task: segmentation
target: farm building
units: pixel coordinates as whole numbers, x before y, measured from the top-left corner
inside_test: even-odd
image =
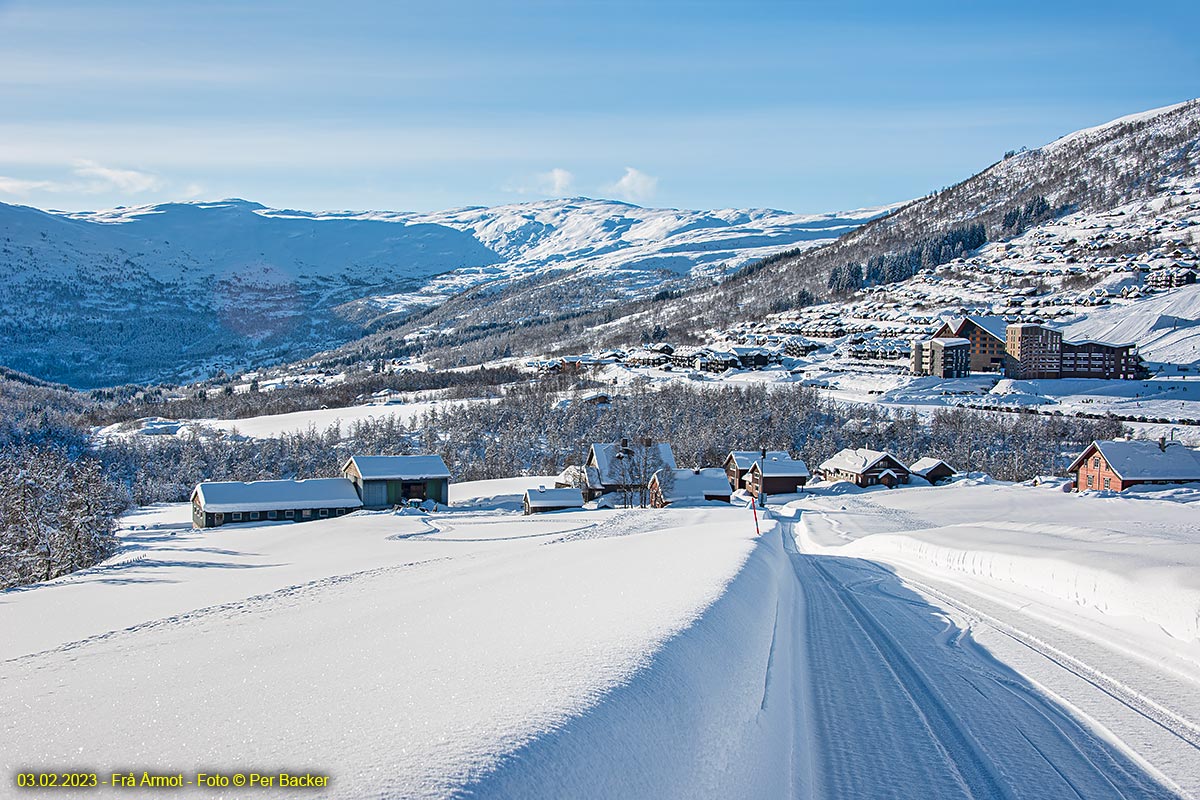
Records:
[[[825,481],[847,481],[863,487],[883,484],[890,487],[909,481],[909,469],[897,459],[889,453],[865,448],[853,449],[848,448],[842,450],[820,465],[819,473]]]
[[[764,458],[755,459],[743,479],[747,490],[752,496],[795,493],[805,485],[811,476],[805,462],[799,459],[793,459],[785,453],[780,454],[769,454]]]
[[[1122,491],[1136,485],[1165,485],[1200,481],[1200,452],[1188,448],[1177,442],[1122,440],[1093,442],[1071,465],[1068,471],[1075,476],[1076,491],[1095,490]]]
[[[723,465],[731,486],[735,491],[743,486],[745,477],[754,461],[763,458],[790,458],[789,454],[783,451],[731,451],[725,460]]]
[[[947,480],[958,473],[941,459],[929,457],[923,457],[909,467],[910,474],[919,476],[932,484]]]
[[[322,478],[302,480],[273,480],[249,482],[203,482],[197,485],[191,496],[193,524],[196,528],[218,527],[227,524],[266,521],[303,521],[340,516],[363,506],[353,484],[344,478]]]
[[[717,468],[705,468],[701,469],[670,469],[671,480],[665,482],[665,475],[669,470],[657,470],[649,481],[650,506],[660,508],[670,505],[712,501],[729,503],[731,493],[731,489],[724,470]],[[663,482],[668,484],[664,489]]]
[[[413,501],[431,500],[444,505],[448,504],[449,471],[439,455],[409,455],[405,456],[352,456],[342,468],[342,475],[352,483],[362,501],[362,507],[369,509],[383,509]]]
[[[622,439],[618,442],[591,444],[584,467],[586,478],[585,498],[590,500],[611,492],[641,491],[645,487],[654,471],[661,468],[676,469],[676,464],[670,444],[644,441],[632,445],[628,439]]]
[[[582,508],[584,503],[582,490],[575,488],[547,488],[542,485],[534,489],[526,490],[523,500],[524,515],[528,515],[552,511]]]

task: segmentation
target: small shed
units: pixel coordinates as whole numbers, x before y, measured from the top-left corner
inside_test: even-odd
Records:
[[[582,490],[578,488],[548,488],[539,485],[536,489],[527,489],[524,495],[523,504],[525,515],[552,511],[582,508],[584,503]]]
[[[714,468],[657,470],[651,477],[648,486],[651,506],[660,508],[673,504],[703,502],[730,502],[731,490],[724,469]],[[670,480],[666,480],[667,473],[671,476]]]
[[[376,456],[355,456],[350,457],[342,469],[343,476],[353,483],[365,509],[383,509],[414,501],[430,500],[448,506],[449,471],[441,457],[437,455]]]
[[[197,528],[219,527],[226,524],[268,521],[303,521],[340,516],[358,509],[363,505],[352,483],[344,478],[322,478],[303,480],[274,480],[247,482],[202,482],[195,487],[191,496],[193,525]]]
[[[930,483],[935,484],[947,480],[958,473],[943,460],[931,457],[923,457],[909,467],[910,473],[926,480]]]
[[[804,487],[811,476],[806,463],[799,459],[793,459],[785,454],[775,455],[768,454],[767,458],[761,458],[753,462],[744,479],[748,493],[752,496],[795,493]]]

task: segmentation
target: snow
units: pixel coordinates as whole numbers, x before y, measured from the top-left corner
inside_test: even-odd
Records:
[[[134,764],[179,771],[285,766],[333,774],[333,796],[443,797],[498,770],[505,757],[532,747],[622,690],[726,592],[756,546],[752,521],[744,508],[596,512],[523,518],[477,507],[429,517],[360,512],[336,520],[189,531],[186,505],[141,512],[128,519],[123,552],[99,567],[43,585],[0,595],[0,659],[5,659],[0,686],[2,765],[7,774],[32,764],[113,768]],[[749,618],[755,603],[693,642],[703,650]],[[743,665],[742,679],[758,682],[756,655],[744,653],[716,657]],[[739,704],[739,699],[690,700],[697,715]],[[660,677],[641,684],[658,709],[665,699]],[[692,665],[710,691],[719,688],[705,667]],[[508,488],[491,483],[475,490],[487,495]],[[569,796],[587,793],[583,782],[571,784]],[[240,797],[228,790],[204,793],[210,797]],[[726,719],[717,717],[708,726],[719,731]],[[457,498],[474,492],[460,484]]]
[[[167,772],[288,766],[332,776],[329,797],[812,797],[1166,797],[1200,788],[1191,723],[1200,707],[1194,622],[1200,593],[1194,532],[1183,504],[1144,499],[1081,497],[1053,489],[963,479],[949,487],[876,491],[829,487],[772,501],[756,538],[751,510],[732,506],[580,511],[522,518],[513,509],[536,476],[453,485],[450,511],[432,515],[359,512],[334,520],[190,530],[187,505],[147,508],[125,517],[121,552],[99,567],[0,597],[0,705],[1,769],[38,764],[114,769],[134,764]],[[868,554],[896,567],[860,560]]]
[[[1034,487],[959,480],[949,486],[822,493],[820,486],[779,513],[793,520],[801,551],[828,556],[863,558],[885,563],[991,651],[1087,719],[1168,784],[1187,796],[1200,790],[1200,612],[1200,536],[1194,510],[1167,495],[1103,496],[1063,493],[1060,481]]]
[[[364,480],[415,480],[431,478],[450,478],[450,472],[440,455],[428,455],[386,456],[370,456],[354,455],[348,461],[346,466],[353,462]]]
[[[664,499],[672,505],[690,501],[703,501],[711,499],[725,500],[730,496],[732,491],[728,477],[722,468],[704,468],[696,470],[688,469],[673,469],[673,484]],[[654,475],[661,475],[661,470]]]
[[[593,488],[609,485],[620,485],[628,481],[628,476],[623,476],[617,468],[621,454],[621,442],[599,443],[591,445],[590,452],[596,466],[588,468],[590,484]],[[654,443],[651,455],[657,457],[659,464],[666,468],[675,469],[676,464],[671,446],[667,443]],[[590,474],[594,471],[595,475]]]
[[[943,460],[931,457],[923,457],[909,467],[910,473],[924,477],[927,472],[941,465],[949,467]]]
[[[524,496],[526,501],[531,509],[540,508],[581,508],[584,502],[581,489],[575,488],[546,488],[543,484],[538,487],[527,489]]]
[[[751,468],[756,467],[767,477],[809,477],[810,473],[806,463],[800,459],[794,459],[788,456],[782,456],[770,454],[765,458],[756,460]]]
[[[293,509],[343,508],[359,508],[362,504],[352,482],[344,478],[317,478],[302,480],[269,480],[249,482],[203,482],[196,487],[195,492],[204,511],[215,513]]]
[[[853,449],[849,448],[840,451],[820,465],[820,471],[833,471],[837,470],[847,472],[860,473],[868,469],[884,458],[893,458],[888,453],[864,448]]]
[[[733,458],[738,469],[741,470],[748,470],[754,462],[762,458],[762,450],[757,451],[732,451],[728,456]],[[769,458],[778,458],[785,459],[790,458],[789,453],[782,451],[771,451],[767,450],[765,455]]]

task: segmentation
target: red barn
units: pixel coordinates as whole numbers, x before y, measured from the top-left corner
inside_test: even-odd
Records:
[[[1136,485],[1161,485],[1192,482],[1200,482],[1200,454],[1176,442],[1122,440],[1093,442],[1068,468],[1075,477],[1076,491],[1097,490],[1122,491]]]

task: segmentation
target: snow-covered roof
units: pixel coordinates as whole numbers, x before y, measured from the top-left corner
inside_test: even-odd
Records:
[[[598,489],[605,485],[618,485],[626,482],[629,476],[621,474],[619,467],[623,458],[631,455],[642,449],[640,446],[635,448],[631,442],[627,447],[627,453],[622,456],[620,442],[598,443],[591,445],[591,460],[596,463],[587,469],[589,486]],[[658,463],[653,465],[671,469],[675,468],[676,464],[671,447],[666,443],[651,444],[649,451],[651,460],[657,453]]]
[[[855,449],[847,448],[839,452],[820,465],[821,471],[839,470],[858,474],[864,472],[885,458],[891,458],[898,463],[898,459],[886,452],[863,448]]]
[[[1113,471],[1123,479],[1200,481],[1200,452],[1188,448],[1177,442],[1167,442],[1161,448],[1159,442],[1139,440],[1117,440],[1113,441],[1097,441],[1093,443]],[[1071,472],[1077,471],[1093,448],[1089,447],[1070,467]]]
[[[936,342],[940,344],[944,347],[970,345],[969,339],[958,337],[936,337],[929,340],[931,342]]]
[[[958,472],[943,460],[931,457],[923,457],[914,463],[909,467],[909,471],[914,474],[924,477],[924,475],[939,465],[943,465],[953,472]]]
[[[343,467],[343,471],[353,462],[364,480],[415,480],[435,478],[451,478],[449,471],[440,455],[374,456],[365,456],[357,455],[351,457]]]
[[[326,508],[357,508],[363,505],[352,482],[344,478],[322,478],[302,480],[275,480],[248,482],[205,482],[198,484],[193,493],[199,500],[202,511],[215,513]]]
[[[574,508],[583,506],[583,500],[582,491],[578,488],[548,488],[540,486],[526,490],[525,499],[530,508]]]
[[[673,483],[664,494],[664,498],[667,502],[674,503],[691,500],[699,501],[717,498],[729,498],[732,490],[726,473],[721,468],[704,468],[699,470],[685,469],[673,469]],[[661,479],[662,470],[655,472],[655,477]]]
[[[760,459],[762,455],[761,449],[753,451],[731,451],[725,462],[727,463],[731,457],[739,470],[747,470],[755,461]],[[767,451],[766,456],[769,458],[778,458],[783,459],[790,458],[789,454],[783,451]]]
[[[800,459],[794,459],[786,454],[773,454],[769,453],[766,459],[760,459],[753,462],[752,469],[759,471],[766,477],[809,477],[810,473],[806,463]]]

